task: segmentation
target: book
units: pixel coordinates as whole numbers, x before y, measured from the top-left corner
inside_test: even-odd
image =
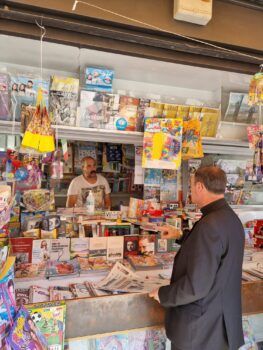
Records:
[[[18,311],[16,315],[15,321],[8,335],[6,341],[7,339],[8,348],[15,350],[27,349],[28,350],[46,350],[48,349],[47,345],[47,341],[45,337],[41,333],[39,329],[35,326],[34,322],[30,316],[28,311],[22,305]]]
[[[35,264],[41,263],[46,261],[50,259],[50,255],[51,241],[47,239],[39,239],[33,241],[32,254],[32,263]]]
[[[124,240],[123,236],[112,236],[107,238],[107,260],[112,261],[121,260],[123,259],[124,247]]]
[[[10,238],[11,250],[11,254],[16,257],[16,264],[27,263],[31,263],[32,261],[32,250],[33,238],[17,237],[19,238]]]
[[[70,288],[71,287],[61,286],[50,287],[49,291],[50,293],[49,295],[50,301],[56,301],[73,299],[74,297],[74,296]]]
[[[68,77],[64,77],[52,76],[50,86],[50,96],[49,100],[50,106],[49,108],[51,120],[58,125],[62,125],[75,126],[76,122],[78,102],[78,98],[79,80],[74,78]]]
[[[45,263],[38,264],[24,263],[20,263],[15,266],[15,278],[35,279],[41,279],[45,274],[45,267],[46,267]]]
[[[70,284],[69,288],[70,288],[71,291],[75,298],[81,298],[88,297],[92,296],[89,291],[85,283],[77,283],[75,284]]]
[[[144,255],[153,255],[155,252],[155,247],[156,235],[142,235],[144,236],[139,236],[138,246],[139,254]]]
[[[10,77],[8,74],[4,73],[0,73],[0,120],[9,120],[11,119],[10,106],[10,94],[9,89],[10,81]]]
[[[168,250],[168,241],[169,240],[158,237],[156,237],[156,245],[155,249],[156,253],[166,253]]]
[[[30,298],[29,288],[18,288],[16,289],[15,290],[15,294],[16,304],[19,306],[31,303]]]
[[[105,237],[92,237],[91,239],[90,237],[90,242],[89,257],[90,261],[91,261],[96,258],[106,258],[107,254],[107,238]]]
[[[146,256],[138,255],[136,256],[130,256],[129,255],[128,260],[133,268],[136,270],[159,269],[163,268],[162,267],[162,266],[158,260],[154,255]]]
[[[30,287],[29,292],[29,299],[31,303],[36,303],[49,301],[49,290],[46,288],[41,287],[34,285]]]
[[[126,257],[130,255],[137,255],[138,253],[138,244],[139,238],[138,236],[128,235],[129,236],[124,236],[124,257]]]
[[[71,275],[75,275],[79,273],[79,265],[76,259],[69,261],[48,261],[46,267],[46,276],[47,278],[54,277],[61,277]]]
[[[64,350],[65,321],[66,310],[66,306],[64,301],[53,302],[43,303],[27,306],[27,308],[36,326],[43,335],[47,341],[48,345],[48,350]]]
[[[70,239],[68,238],[59,238],[61,239],[56,239],[50,240],[50,260],[57,261],[66,261],[70,260]]]
[[[83,237],[85,238],[71,238],[70,243],[70,253],[71,259],[75,258],[76,257],[88,258],[89,254],[89,238]]]

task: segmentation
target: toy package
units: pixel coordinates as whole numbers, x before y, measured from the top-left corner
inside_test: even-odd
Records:
[[[143,151],[142,168],[168,169],[177,170],[181,164],[181,152],[182,132],[183,124],[182,119],[178,118],[172,119],[168,119],[148,118],[145,122],[145,129],[143,145]]]
[[[78,98],[79,80],[74,78],[64,77],[52,76],[51,80],[50,91],[50,118],[54,124],[62,125],[75,126],[76,122],[78,102]]]
[[[184,159],[197,158],[201,158],[204,156],[203,152],[201,139],[200,135],[201,127],[201,122],[197,119],[196,119],[188,121],[184,121],[183,127],[182,148],[182,158]]]
[[[48,345],[48,350],[63,350],[64,348],[65,319],[66,311],[66,304],[62,301],[60,302],[50,302],[42,304],[36,304],[32,306],[27,306],[30,315],[36,326],[39,330],[44,336],[47,341]]]
[[[48,350],[47,343],[45,338],[38,329],[30,316],[28,311],[22,305],[17,313],[15,321],[7,338],[7,343],[12,350],[19,350],[23,349],[32,350]]]
[[[100,68],[91,67],[87,67],[85,71],[85,86],[86,90],[111,92],[112,90],[112,86],[114,75],[114,71],[110,69]]]

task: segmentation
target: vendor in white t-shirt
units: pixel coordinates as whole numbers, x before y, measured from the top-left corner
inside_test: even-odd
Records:
[[[86,199],[91,189],[95,198],[95,210],[104,209],[110,210],[111,206],[110,192],[111,192],[109,185],[106,179],[101,175],[96,173],[96,160],[91,157],[86,157],[81,160],[83,174],[73,179],[69,187],[67,195],[67,207],[75,207],[73,206],[81,207],[85,206]]]

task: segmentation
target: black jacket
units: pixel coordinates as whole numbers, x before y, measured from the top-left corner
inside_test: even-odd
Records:
[[[227,341],[230,350],[236,350],[244,343],[242,325],[241,292],[241,284],[244,243],[244,231],[240,220],[224,199],[220,199],[200,209],[204,215],[185,237],[181,247],[175,258],[170,286],[160,287],[159,294],[160,302],[166,309],[166,319],[165,324],[167,336],[179,350],[221,350]]]

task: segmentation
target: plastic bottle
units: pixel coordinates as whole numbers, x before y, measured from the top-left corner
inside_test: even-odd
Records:
[[[86,199],[86,205],[87,211],[89,214],[93,214],[95,210],[95,199],[92,191],[89,191],[89,193]]]

